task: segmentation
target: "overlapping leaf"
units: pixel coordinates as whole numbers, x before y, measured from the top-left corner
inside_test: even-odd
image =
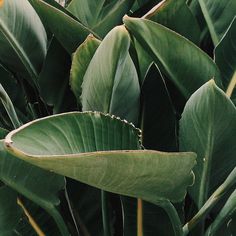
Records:
[[[131,125],[125,122],[110,116],[99,113],[86,113],[72,112],[40,119],[27,124],[9,134],[5,140],[5,145],[9,151],[20,158],[40,167],[53,171],[107,191],[130,196],[142,198],[153,203],[159,204],[166,200],[179,201],[183,199],[185,195],[186,187],[192,184],[193,180],[193,175],[191,171],[195,163],[195,153],[165,153],[156,151],[140,150],[131,150],[134,149],[140,149],[139,136],[139,131]]]
[[[129,54],[130,39],[129,35],[124,26],[118,26],[113,29],[104,39],[96,51],[92,59],[84,76],[84,80],[82,86],[82,96],[81,96],[83,111],[98,111],[113,114],[136,124],[138,119],[139,111],[139,104],[140,88],[137,73],[133,62]]]
[[[217,67],[211,58],[192,43],[190,41],[161,25],[148,20],[126,17],[124,19],[125,25],[131,33],[148,52],[152,56],[154,61],[161,67],[181,92],[187,98],[203,84],[207,81],[213,78],[220,84],[220,75]]]
[[[3,0],[5,1],[1,1],[0,12],[0,59],[4,64],[10,68],[16,73],[20,73],[34,81],[40,71],[44,58],[46,54],[46,50],[47,42],[46,33],[42,24],[38,16],[35,11],[32,7],[27,0],[15,0],[9,1]]]

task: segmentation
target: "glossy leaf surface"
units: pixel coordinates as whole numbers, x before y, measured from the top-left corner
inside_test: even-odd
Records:
[[[180,201],[184,198],[186,191],[186,187],[193,183],[193,174],[191,170],[195,164],[195,153],[165,153],[156,151],[140,150],[131,150],[134,149],[140,149],[139,136],[139,131],[131,125],[114,117],[97,113],[67,113],[34,121],[10,133],[5,140],[5,144],[9,151],[20,158],[40,167],[47,169],[72,178],[101,189],[124,195],[142,198],[158,205],[167,200],[176,201]]]
[[[220,77],[218,69],[211,58],[192,43],[190,41],[161,25],[148,20],[135,18],[125,17],[124,20],[125,25],[131,33],[148,52],[152,56],[154,60],[173,82],[186,98],[187,98],[205,82],[213,78],[218,82]]]

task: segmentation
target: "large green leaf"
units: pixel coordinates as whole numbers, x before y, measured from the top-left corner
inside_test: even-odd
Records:
[[[139,104],[140,88],[137,73],[133,62],[129,54],[130,39],[129,35],[124,26],[118,26],[113,29],[104,39],[96,51],[92,59],[84,76],[84,80],[82,86],[82,97],[81,95],[83,111],[87,111],[90,110],[113,114],[134,123],[137,123],[139,112]]]
[[[64,12],[52,6],[41,0],[29,0],[43,21],[44,23],[51,31],[63,46],[69,53],[73,53],[79,45],[81,43],[82,43],[89,34],[89,33],[93,33],[91,31],[79,22]]]
[[[236,56],[235,58],[236,52],[236,17],[235,17],[228,29],[225,35],[217,46],[215,50],[215,60],[221,72],[222,76],[223,84],[226,91],[233,78],[233,76],[236,71]],[[236,93],[233,93],[233,94],[232,98],[236,98]],[[236,81],[234,81],[232,86],[235,87]]]
[[[84,24],[102,37],[103,37],[115,26],[122,22],[122,18],[130,9],[133,4],[134,0],[118,0],[120,1],[114,0],[96,0],[98,1],[90,0],[72,0],[67,9],[72,13]]]
[[[22,212],[20,208],[17,204],[17,193],[9,188],[5,186],[1,186],[3,187],[0,187],[0,234],[1,236],[5,236],[16,235],[12,233],[14,229],[17,225],[20,220],[20,219]]]
[[[125,25],[131,33],[148,52],[152,56],[154,60],[165,72],[186,98],[187,98],[205,82],[213,78],[218,82],[220,77],[218,69],[211,58],[192,43],[190,41],[161,25],[145,19],[132,18],[125,16],[124,21]]]
[[[195,167],[196,181],[194,185],[190,190],[191,195],[200,208],[208,197],[215,189],[228,175],[236,165],[236,161],[235,157],[236,151],[235,141],[236,137],[236,109],[232,102],[226,97],[225,93],[216,86],[213,80],[211,80],[194,93],[187,103],[186,105],[180,121],[180,146],[181,150],[195,151],[198,155],[197,166]]]
[[[44,58],[46,54],[46,48],[47,42],[46,33],[42,24],[38,16],[32,7],[27,0],[13,0],[9,1],[3,0],[5,1],[1,1],[0,10],[0,59],[4,64],[10,68],[16,73],[20,73],[26,75],[26,77],[30,77],[35,80],[37,76],[40,71]]]
[[[185,0],[167,0],[163,1],[148,12],[143,18],[148,19],[161,24],[175,31],[194,42],[194,43],[199,44],[200,36],[200,30],[196,19],[191,12],[188,6],[187,5]]]
[[[47,169],[72,178],[101,189],[112,192],[129,196],[138,197],[157,204],[161,204],[168,200],[175,201],[181,201],[184,197],[186,193],[186,187],[193,183],[193,174],[191,170],[195,164],[195,153],[167,153],[155,151],[141,150],[131,150],[134,149],[140,149],[139,131],[128,123],[114,117],[96,112],[96,113],[87,112],[87,113],[72,112],[44,118],[31,122],[12,132],[5,138],[5,145],[9,151],[20,158],[40,167]]]
[[[198,0],[199,3],[208,26],[212,39],[215,46],[219,43],[221,39],[224,35],[226,31],[234,17],[236,13],[236,1],[234,0],[213,0],[215,1],[209,0]]]
[[[85,41],[79,46],[73,56],[70,75],[70,84],[71,88],[75,95],[78,103],[79,104],[81,103],[80,98],[82,91],[82,85],[84,76],[91,60],[95,52],[99,45],[100,45],[101,41],[97,39],[93,36],[89,35]]]
[[[43,208],[53,217],[60,229],[62,233],[67,231],[64,223],[56,207],[61,203],[58,197],[58,192],[65,186],[65,182],[63,177],[36,167],[21,160],[6,152],[3,145],[3,141],[0,141],[0,180],[35,203]]]

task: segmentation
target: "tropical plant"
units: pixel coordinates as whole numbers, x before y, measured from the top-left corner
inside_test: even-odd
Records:
[[[112,0],[106,1],[78,0],[66,1],[66,8],[53,0],[0,0],[0,114],[0,235],[74,235],[137,236],[235,235],[236,203],[236,144],[236,93],[234,89],[236,82],[236,2],[232,0],[189,0],[166,0],[161,2],[157,0]]]

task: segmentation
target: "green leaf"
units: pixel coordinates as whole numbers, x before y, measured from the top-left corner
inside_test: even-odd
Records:
[[[103,37],[115,26],[122,22],[122,18],[130,9],[134,2],[134,0],[119,0],[121,1],[113,0],[99,0],[95,1],[91,0],[72,0],[67,9],[73,14],[85,25],[92,30],[97,33],[102,37]]]
[[[148,19],[163,25],[169,28],[187,38],[192,41],[196,44],[199,44],[200,36],[200,30],[196,19],[191,12],[188,6],[187,5],[185,0],[165,0],[167,1],[163,1],[159,4],[158,4],[152,9],[143,17],[146,19]]]
[[[198,154],[197,162],[197,166],[195,167],[196,181],[194,186],[189,190],[192,196],[199,208],[204,204],[208,197],[216,188],[225,179],[235,166],[236,164],[235,156],[236,152],[235,140],[236,136],[236,109],[232,102],[226,97],[225,93],[216,86],[213,80],[211,80],[194,93],[187,103],[186,105],[180,121],[180,147],[182,151],[194,151]]]
[[[7,236],[14,235],[13,232],[14,229],[17,225],[20,220],[20,219],[22,212],[20,208],[17,204],[17,193],[6,186],[2,186],[1,188],[0,186],[0,232],[1,236]]]
[[[74,52],[76,49],[85,39],[90,33],[94,33],[87,28],[79,22],[65,13],[54,7],[40,0],[31,0],[31,3],[43,21],[44,23],[51,31],[59,41],[61,44],[70,54]]]
[[[134,123],[137,123],[139,112],[139,104],[140,88],[137,73],[133,62],[129,54],[130,39],[129,35],[124,26],[118,26],[113,29],[104,39],[96,51],[92,59],[84,76],[84,80],[82,86],[82,97],[81,95],[83,111],[101,111],[101,112],[113,114]]]
[[[205,235],[208,236],[214,236],[219,228],[229,219],[231,218],[236,211],[236,191],[235,189],[228,199],[218,215],[217,216],[213,223],[211,224],[207,230]]]
[[[228,29],[226,33],[220,42],[217,46],[215,50],[215,61],[219,68],[221,72],[222,76],[222,81],[226,92],[230,84],[234,74],[236,71],[236,56],[235,58],[236,52],[236,17],[235,17]],[[234,91],[232,98],[236,98],[236,94]],[[236,81],[234,81],[233,88],[235,87]]]
[[[47,104],[53,106],[53,112],[56,113],[69,110],[68,107],[75,99],[73,99],[73,95],[70,90],[69,85],[69,72],[71,64],[71,60],[70,56],[67,52],[61,45],[56,38],[53,38],[50,44],[45,61],[45,62],[39,77],[40,95]]]
[[[124,21],[125,25],[128,29],[153,58],[153,59],[164,71],[186,98],[187,98],[205,82],[213,78],[218,82],[220,77],[218,69],[211,58],[192,43],[190,41],[161,25],[145,19],[132,18],[125,16]]]
[[[216,1],[208,0],[199,0],[199,3],[208,26],[214,45],[216,46],[220,41],[224,35],[235,15],[236,9],[236,1],[234,0],[214,0]]]
[[[77,180],[101,189],[119,194],[141,198],[156,204],[161,204],[169,200],[176,202],[182,200],[186,193],[186,187],[193,183],[193,174],[191,170],[195,164],[195,153],[165,153],[156,151],[140,150],[131,150],[134,149],[140,149],[139,136],[139,131],[131,125],[112,116],[96,113],[87,112],[87,113],[72,112],[44,118],[31,122],[12,132],[5,138],[5,144],[8,150],[20,158],[33,164]]]
[[[76,51],[73,55],[71,68],[70,77],[70,86],[76,97],[78,104],[81,104],[80,98],[82,91],[82,85],[84,76],[91,60],[94,54],[101,42],[100,40],[96,39],[93,35],[89,35],[83,43],[78,47]]]
[[[0,41],[1,45],[0,50],[0,60],[8,67],[12,70],[17,73],[21,73],[28,78],[30,76],[31,81],[35,81],[40,70],[46,53],[46,49],[47,43],[46,33],[42,24],[38,16],[32,7],[27,0],[10,1],[2,0],[0,8]]]
[[[63,177],[50,172],[44,170],[29,164],[21,160],[6,152],[4,148],[3,141],[0,141],[0,177],[1,181],[23,195],[47,211],[54,219],[62,232],[67,232],[65,225],[56,207],[61,203],[58,197],[58,192],[65,186],[65,182]]]
[[[11,121],[14,128],[18,128],[21,124],[21,123],[18,118],[13,105],[11,100],[6,92],[2,86],[0,82],[0,100],[4,107]]]

